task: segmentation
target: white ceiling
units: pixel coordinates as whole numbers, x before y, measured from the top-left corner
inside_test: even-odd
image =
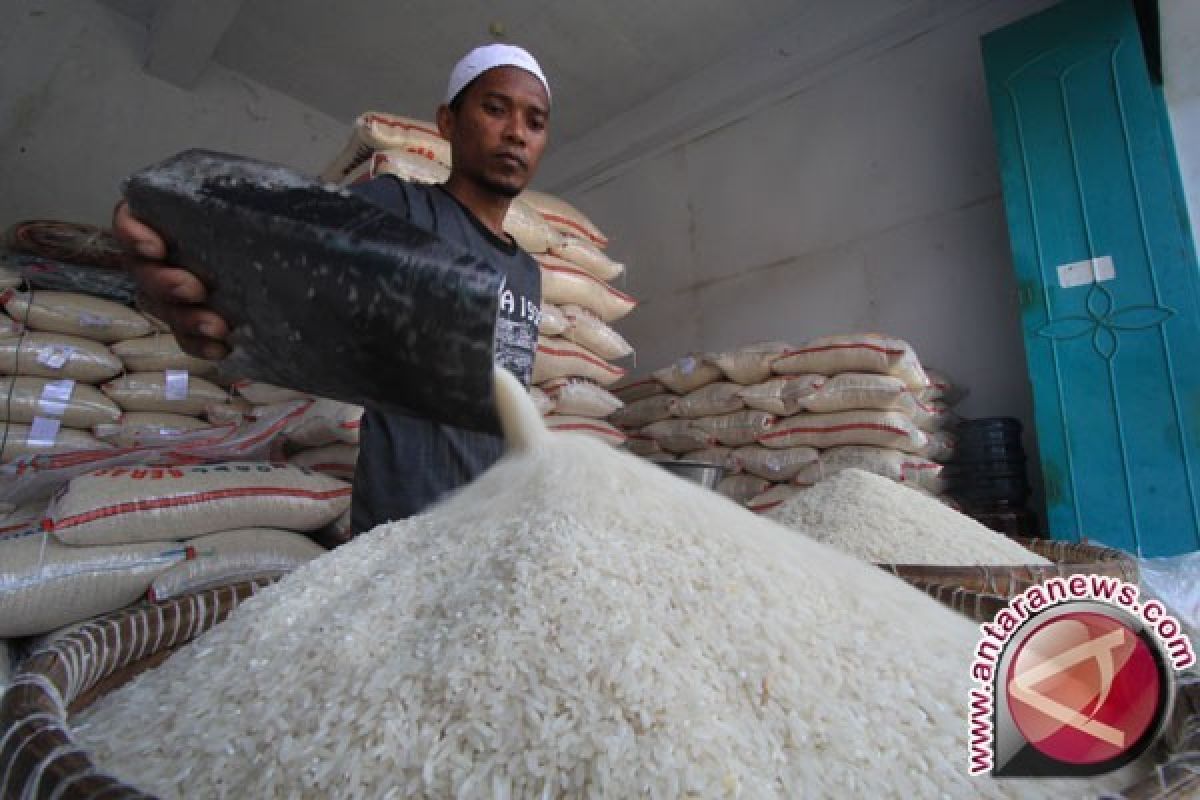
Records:
[[[490,29],[500,25],[505,41],[528,47],[541,61],[556,96],[551,129],[558,147],[584,135],[621,112],[634,108],[676,83],[790,25],[818,0],[605,0],[597,3],[578,0],[352,0],[334,3],[327,0],[245,0],[217,45],[214,59],[222,65],[347,122],[363,110],[376,109],[429,118],[441,96],[451,65],[469,47],[495,39]],[[102,0],[106,5],[147,25],[163,0]],[[819,0],[824,6],[839,5],[835,0]]]

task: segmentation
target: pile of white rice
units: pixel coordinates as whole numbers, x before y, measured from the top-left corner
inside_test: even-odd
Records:
[[[523,446],[458,495],[422,516],[380,528],[310,563],[239,608],[229,620],[80,716],[76,733],[119,776],[166,797],[380,797],[539,798],[1058,797],[1094,793],[1099,783],[998,781],[968,778],[965,709],[976,626],[882,571],[793,533],[638,458],[581,436],[548,437],[527,399],[509,435]]]
[[[877,563],[963,565],[1021,565],[1050,563],[1047,559],[1030,551],[1013,540],[954,510],[932,497],[881,476],[856,469],[847,469],[797,494],[767,514],[773,520],[861,559]]]

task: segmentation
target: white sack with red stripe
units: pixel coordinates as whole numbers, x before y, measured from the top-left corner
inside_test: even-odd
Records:
[[[628,404],[639,400],[668,392],[667,388],[655,378],[643,378],[623,379],[609,388],[619,399]]]
[[[558,244],[550,249],[553,254],[582,268],[600,280],[607,282],[619,277],[625,270],[624,265],[611,259],[599,248],[588,240],[569,234],[563,236]]]
[[[65,546],[52,536],[34,527],[22,532],[0,536],[0,637],[18,637],[36,635],[118,609],[137,601],[146,591],[155,577],[188,557],[192,552],[183,545],[169,541],[86,547]]]
[[[159,602],[185,594],[258,578],[280,576],[325,553],[325,549],[306,536],[288,531],[260,528],[252,528],[210,534],[186,540],[185,544],[193,548],[195,557],[172,566],[156,577],[148,590],[147,597],[151,602]]]
[[[730,474],[734,474],[742,472],[741,466],[734,457],[734,448],[719,445],[685,453],[681,455],[682,460],[699,462],[722,467]]]
[[[561,308],[549,302],[542,302],[539,311],[539,334],[547,336],[559,336],[566,332],[570,326],[570,322]]]
[[[632,454],[643,457],[648,457],[662,454],[663,450],[656,440],[652,437],[639,431],[625,431],[627,438],[624,447]]]
[[[825,414],[803,413],[779,420],[757,438],[760,444],[775,448],[806,446],[822,449],[846,445],[869,445],[919,453],[927,444],[927,437],[905,413],[893,411],[845,411]]]
[[[900,378],[890,375],[850,372],[833,375],[812,393],[803,399],[801,405],[805,411],[820,413],[853,410],[909,410],[912,402],[911,391]]]
[[[608,238],[586,215],[564,200],[556,196],[527,188],[519,197],[537,210],[550,225],[560,232],[584,238],[599,248],[605,248],[608,243]]]
[[[216,371],[217,366],[215,362],[197,358],[183,351],[174,335],[157,333],[148,336],[117,342],[111,345],[111,349],[121,360],[128,372],[140,372],[166,370],[185,370],[190,373],[203,376],[210,375]]]
[[[560,305],[573,304],[581,306],[591,311],[604,321],[610,323],[625,316],[635,308],[637,303],[632,297],[608,285],[575,264],[550,255],[539,255],[537,259],[541,267],[542,297],[544,301]]]
[[[776,374],[817,373],[831,375],[846,372],[861,372],[893,375],[901,379],[911,389],[923,389],[928,387],[929,381],[911,346],[905,341],[877,334],[865,333],[820,337],[784,354],[771,365]]]
[[[551,413],[555,410],[555,404],[548,394],[540,388],[536,386],[530,386],[529,391],[530,395],[540,415],[544,416]]]
[[[650,424],[672,418],[678,397],[668,394],[659,394],[628,402],[620,409],[610,415],[609,421],[622,428],[642,428]]]
[[[614,446],[619,446],[625,443],[626,435],[610,424],[600,419],[558,414],[551,414],[545,417],[546,426],[551,430],[562,433],[577,433],[598,438]]]
[[[582,347],[568,340],[552,337],[539,337],[533,368],[533,383],[542,384],[553,379],[567,377],[581,377],[588,378],[603,386],[611,385],[622,377],[626,371],[622,368],[611,364]]]
[[[451,150],[449,142],[442,138],[435,123],[380,112],[366,112],[357,118],[349,140],[341,152],[320,174],[320,180],[331,182],[342,182],[377,151],[393,149],[416,150],[448,168],[451,164]]]
[[[240,462],[174,467],[120,467],[93,471],[71,480],[51,501],[43,525],[67,545],[92,545],[188,538],[209,533],[252,527],[266,527],[297,531],[313,531],[330,523],[348,508],[351,498],[351,485],[326,475],[287,465]]]
[[[232,387],[237,394],[253,405],[272,405],[290,401],[306,399],[308,395],[299,391],[262,382],[246,380],[240,380],[233,383]]]
[[[721,379],[722,373],[718,367],[706,361],[702,354],[692,354],[682,357],[670,365],[653,372],[653,377],[671,391],[683,395]]]
[[[386,174],[394,175],[402,180],[426,184],[436,184],[445,182],[449,176],[449,169],[430,157],[429,152],[422,147],[416,146],[410,148],[394,148],[375,152],[361,167],[348,176],[346,183],[353,184]]]
[[[711,354],[705,358],[720,369],[728,380],[743,385],[757,384],[770,378],[772,374],[772,363],[785,352],[792,348],[788,343],[768,341],[751,344],[732,351]]]
[[[936,494],[944,491],[945,487],[941,474],[942,466],[921,456],[892,449],[866,446],[843,446],[829,449],[821,453],[820,459],[796,474],[792,482],[802,486],[811,485],[847,469],[857,469],[885,477],[897,482],[922,489]]]
[[[748,407],[769,412],[778,416],[788,416],[804,411],[803,402],[826,382],[826,376],[818,374],[798,374],[777,377],[760,383],[744,387],[740,394]]]
[[[55,426],[54,420],[43,420],[37,429],[31,425],[16,423],[0,423],[0,461],[7,462],[24,457],[50,454],[69,453],[77,451],[105,451],[111,449],[111,445],[94,437],[89,433],[71,428]],[[48,422],[49,427],[42,427]]]
[[[769,430],[777,418],[766,412],[755,410],[744,410],[728,414],[690,420],[693,425],[706,431],[722,445],[733,447],[748,445],[754,443],[760,435]]]
[[[709,432],[696,426],[694,420],[668,419],[653,423],[642,428],[641,434],[652,437],[664,451],[675,454],[681,454],[717,445],[717,439]]]
[[[503,221],[503,229],[513,237],[521,248],[532,255],[546,253],[562,245],[563,235],[550,227],[535,209],[519,199],[514,199],[510,204],[508,211]]]
[[[788,484],[776,484],[764,492],[754,497],[746,503],[748,509],[757,513],[764,513],[781,505],[803,490],[799,487]]]
[[[717,492],[742,505],[746,504],[753,498],[761,494],[771,487],[771,482],[753,475],[741,474],[725,476],[720,480],[715,488]]]
[[[564,415],[603,419],[620,409],[624,404],[606,389],[584,378],[558,378],[542,384],[541,388],[553,403],[555,413]]]
[[[742,387],[734,383],[719,381],[697,389],[677,399],[674,408],[674,415],[684,418],[698,418],[731,413],[744,409],[745,403],[740,394]]]
[[[590,311],[578,305],[568,304],[562,307],[562,311],[568,322],[568,328],[563,332],[566,338],[584,347],[603,358],[611,360],[622,358],[630,355],[634,352],[633,348],[624,337]]]
[[[20,336],[0,339],[0,374],[33,376],[57,379],[67,379],[93,384],[112,378],[123,370],[123,363],[105,344],[68,334],[28,332]]]
[[[957,438],[953,433],[944,430],[926,432],[927,445],[919,452],[922,456],[933,461],[944,462],[951,460],[956,452]]]
[[[732,451],[732,458],[738,465],[741,471],[750,473],[773,482],[789,482],[803,470],[817,462],[819,457],[818,451],[810,447],[800,447],[776,449],[764,447],[760,445],[747,445]]]
[[[323,473],[348,482],[353,480],[359,449],[357,445],[347,444],[332,444],[301,451],[290,457],[289,462],[305,469]]]
[[[284,428],[284,437],[297,448],[317,447],[337,443],[358,444],[363,410],[358,406],[324,398],[314,398],[302,413]],[[273,414],[285,407],[281,404],[258,408],[251,412],[254,417]]]

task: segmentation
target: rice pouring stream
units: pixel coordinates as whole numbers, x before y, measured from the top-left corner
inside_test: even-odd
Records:
[[[501,370],[496,391],[510,453],[475,482],[418,517],[384,525],[311,562],[245,603],[225,622],[74,719],[79,738],[124,779],[166,797],[942,797],[1056,797],[1092,794],[1114,783],[972,779],[966,773],[968,663],[978,634],[974,625],[884,572],[788,530],[636,457],[583,436],[549,435],[525,390]]]

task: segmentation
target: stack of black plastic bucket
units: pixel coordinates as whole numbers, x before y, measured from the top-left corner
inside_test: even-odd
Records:
[[[958,441],[954,460],[944,471],[950,495],[961,504],[964,511],[990,527],[1011,534],[1034,535],[1037,521],[1027,507],[1030,490],[1026,469],[1026,456],[1021,443],[1022,426],[1018,419],[1003,417],[963,420],[957,431]]]

